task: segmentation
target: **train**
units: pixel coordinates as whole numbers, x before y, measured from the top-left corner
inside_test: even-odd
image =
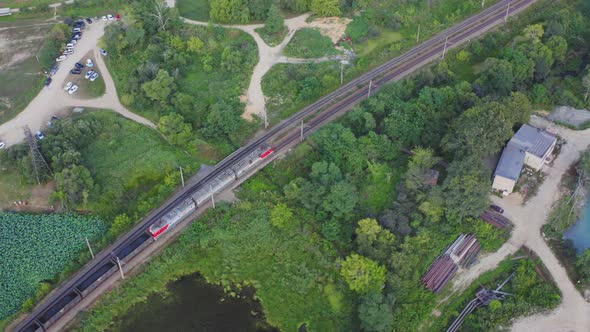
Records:
[[[156,222],[149,227],[148,231],[154,239],[156,239],[183,219],[212,198],[215,193],[223,189],[233,182],[238,180],[245,173],[275,151],[272,147],[260,146],[245,157],[214,178],[206,182],[188,198],[187,198],[177,205],[169,212]]]
[[[143,231],[129,243],[115,250],[108,255],[108,260],[103,264],[88,272],[83,280],[73,284],[71,290],[57,300],[39,316],[24,327],[19,331],[34,332],[40,332],[45,331],[45,327],[50,325],[97,287],[100,282],[118,271],[118,259],[133,257],[138,251],[153,241],[146,241],[150,238],[156,239],[209,200],[213,194],[225,188],[230,184],[238,179],[257,164],[274,152],[274,148],[262,145],[220,174],[204,182],[195,192],[191,193],[156,222],[150,225],[147,232]]]

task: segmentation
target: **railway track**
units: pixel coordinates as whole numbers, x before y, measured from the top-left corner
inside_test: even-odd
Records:
[[[276,141],[274,150],[278,151],[299,140],[301,135],[307,136],[324,124],[359,103],[367,97],[370,81],[374,82],[379,87],[385,83],[398,79],[415,68],[431,61],[438,54],[442,54],[445,44],[447,49],[457,46],[467,38],[476,37],[480,31],[496,26],[508,13],[517,12],[535,2],[537,0],[503,0],[491,6],[485,10],[442,32],[405,53],[349,82],[338,89],[308,106],[291,117],[281,122],[230,155],[215,166],[214,170],[196,183],[180,190],[159,208],[152,212],[130,231],[100,253],[96,258],[85,265],[82,269],[49,295],[21,322],[15,327],[14,331],[43,331],[106,279],[118,270],[118,260],[128,260],[153,242],[147,231],[150,225],[161,218],[174,207],[187,198],[204,184],[216,177],[260,146]],[[306,122],[302,132],[294,127],[302,122]]]

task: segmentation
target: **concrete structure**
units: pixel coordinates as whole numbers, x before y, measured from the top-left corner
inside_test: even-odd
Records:
[[[536,171],[539,171],[545,163],[549,161],[557,141],[556,136],[544,130],[524,124],[516,133],[508,143],[503,152],[495,172],[493,181],[492,188],[501,192],[506,195],[512,192],[518,180],[523,167],[525,165],[530,167]]]

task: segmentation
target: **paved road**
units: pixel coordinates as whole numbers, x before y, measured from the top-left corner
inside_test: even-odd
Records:
[[[62,114],[65,110],[74,107],[93,107],[107,109],[112,109],[123,116],[153,128],[157,127],[148,120],[125,109],[118,99],[114,83],[101,56],[95,53],[95,58],[106,85],[105,95],[96,99],[90,100],[77,99],[75,95],[68,95],[63,88],[66,82],[72,80],[72,76],[69,72],[82,57],[91,51],[96,52],[98,43],[104,32],[105,25],[111,23],[100,20],[88,25],[81,40],[76,44],[74,54],[69,56],[66,60],[59,63],[60,68],[52,78],[53,80],[50,86],[46,87],[31,101],[27,107],[14,118],[0,126],[0,139],[8,146],[20,143],[24,138],[23,126],[28,125],[33,132],[43,129],[52,116]]]
[[[457,277],[453,286],[455,291],[461,291],[471,284],[476,278],[484,272],[493,269],[509,255],[513,254],[523,245],[528,247],[540,257],[552,276],[562,294],[562,303],[551,315],[541,314],[522,319],[516,322],[513,327],[513,331],[575,331],[586,332],[590,331],[590,304],[586,302],[568,277],[565,270],[545,242],[541,235],[541,228],[546,222],[553,205],[560,197],[559,186],[562,176],[579,157],[581,152],[587,149],[590,144],[590,130],[580,131],[575,131],[555,125],[538,117],[533,117],[532,124],[538,127],[551,127],[556,129],[559,135],[567,141],[552,166],[543,168],[547,175],[536,196],[523,206],[518,195],[513,194],[505,198],[491,197],[494,203],[504,208],[504,213],[515,225],[510,239],[496,252],[483,257],[478,263]]]

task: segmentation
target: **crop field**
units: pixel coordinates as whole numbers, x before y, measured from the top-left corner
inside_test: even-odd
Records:
[[[297,31],[290,42],[286,47],[284,51],[285,55],[293,57],[306,58],[314,58],[338,54],[338,53],[329,37],[323,36],[318,29],[305,28],[304,29]]]
[[[85,237],[91,241],[101,236],[105,229],[103,222],[96,218],[64,214],[33,215],[29,214],[0,213],[0,320],[19,310],[24,301],[33,296],[40,287],[47,287],[67,265],[78,256],[78,252],[86,247]]]
[[[0,82],[11,82],[11,84],[0,84],[0,123],[4,123],[13,117],[26,106],[43,86],[44,77],[36,57],[44,39],[48,36],[49,32],[54,24],[36,20],[23,21],[7,23],[0,23]]]

